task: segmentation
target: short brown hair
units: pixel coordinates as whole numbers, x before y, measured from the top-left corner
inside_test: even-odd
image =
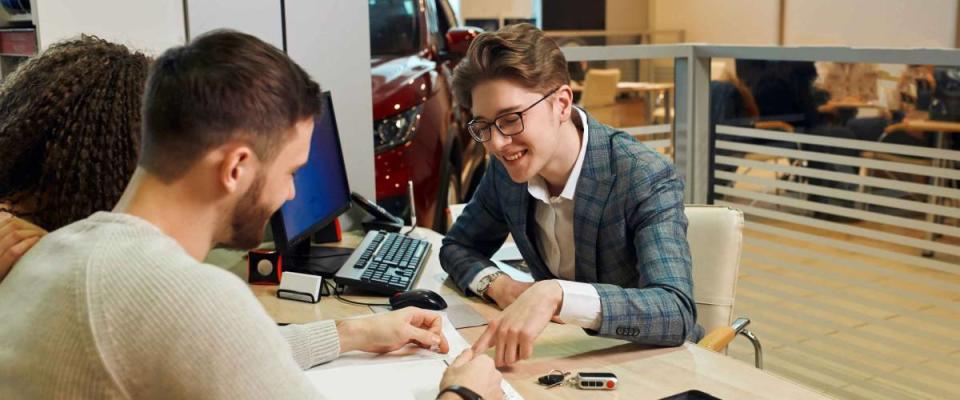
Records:
[[[565,57],[556,43],[533,25],[525,23],[507,26],[495,32],[486,32],[479,35],[472,42],[465,57],[455,69],[452,83],[455,95],[461,106],[468,109],[472,106],[471,92],[475,86],[484,81],[495,79],[508,79],[526,88],[545,94],[549,91],[569,82],[569,73],[567,69]]]
[[[233,139],[247,140],[260,159],[266,162],[273,160],[284,138],[275,135],[287,130],[303,119],[319,115],[321,108],[320,88],[305,71],[280,50],[251,35],[229,30],[219,30],[199,36],[186,45],[169,49],[156,60],[147,82],[143,103],[143,141],[139,164],[162,180],[172,180],[181,176],[207,152]]]
[[[50,231],[84,218],[95,212],[112,209],[120,197],[136,167],[141,125],[140,113],[141,99],[150,64],[150,58],[125,46],[90,36],[83,36],[57,43],[27,61],[6,78],[0,90],[0,204],[0,211],[10,211]]]

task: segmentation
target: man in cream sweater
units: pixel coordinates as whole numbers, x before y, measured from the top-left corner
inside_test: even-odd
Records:
[[[222,31],[203,35],[185,46],[170,49],[157,59],[147,83],[142,113],[143,131],[138,167],[115,211],[98,213],[47,235],[24,256],[0,285],[0,398],[120,398],[299,399],[319,396],[300,370],[334,359],[342,352],[354,350],[385,352],[410,344],[447,351],[438,315],[415,308],[361,319],[317,322],[278,328],[240,278],[200,261],[215,244],[244,249],[257,246],[269,216],[285,201],[295,196],[292,175],[307,161],[314,118],[321,108],[319,86],[282,52],[247,34]],[[488,357],[467,351],[451,366],[440,383],[444,398],[455,399],[474,391],[486,398],[500,398],[500,377]],[[90,174],[96,171],[62,171],[66,173]]]

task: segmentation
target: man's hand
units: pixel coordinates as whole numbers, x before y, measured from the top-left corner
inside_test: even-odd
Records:
[[[500,276],[492,282],[487,290],[486,295],[495,301],[497,305],[501,310],[505,309],[520,297],[520,295],[533,285],[533,283],[519,282],[505,274]]]
[[[533,343],[546,326],[548,322],[558,314],[563,300],[563,293],[559,283],[553,280],[536,282],[509,306],[496,318],[490,321],[485,331],[472,347],[475,352],[480,353],[486,351],[489,347],[496,346],[495,363],[497,367],[509,366],[520,360],[529,358],[533,351]]]
[[[502,399],[503,393],[501,385],[502,377],[501,373],[494,368],[493,360],[484,354],[474,353],[472,349],[465,349],[454,361],[445,372],[440,383],[440,390],[453,385],[457,385],[470,389],[485,399],[493,400]],[[460,399],[459,395],[445,394],[443,398]]]
[[[440,353],[448,353],[449,345],[442,331],[442,318],[440,314],[412,307],[408,307],[400,310],[384,313],[362,318],[343,320],[336,322],[340,340],[342,353],[355,350],[376,353],[387,353],[401,348],[411,343],[427,349],[437,346]]]
[[[13,216],[8,213],[0,212],[0,282],[5,277],[15,263],[35,244],[47,233],[45,230],[22,219]]]

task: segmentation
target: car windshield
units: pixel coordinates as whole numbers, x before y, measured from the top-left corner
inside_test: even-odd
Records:
[[[417,21],[417,6],[413,0],[369,0],[370,35],[371,45],[371,52],[374,56],[389,55],[405,55],[415,53],[418,49],[419,39]]]

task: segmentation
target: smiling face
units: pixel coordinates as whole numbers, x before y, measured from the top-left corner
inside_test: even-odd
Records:
[[[561,124],[562,108],[557,101],[560,91],[545,98],[544,94],[531,90],[505,79],[496,79],[479,83],[472,89],[472,112],[475,120],[490,123],[490,139],[483,144],[488,153],[498,159],[506,168],[512,180],[517,183],[523,183],[540,173],[553,158],[558,150],[560,142],[557,138]],[[507,137],[501,134],[492,124],[496,118],[505,114],[524,110],[542,99],[543,100],[522,114],[522,122],[523,129],[521,133]],[[521,121],[501,121],[501,125],[521,122]]]

